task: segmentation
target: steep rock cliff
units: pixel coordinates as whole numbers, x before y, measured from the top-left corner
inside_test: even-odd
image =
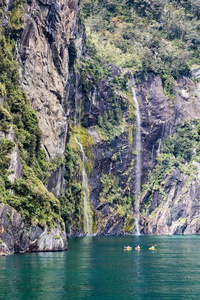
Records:
[[[189,149],[191,158],[189,163],[185,161],[185,168],[173,166],[172,170],[168,174],[168,169],[164,176],[163,180],[159,182],[159,186],[154,188],[150,187],[146,193],[142,196],[142,207],[147,203],[148,209],[143,211],[142,220],[142,229],[145,234],[199,234],[199,217],[200,213],[199,178],[198,147],[199,142],[198,137],[190,137],[188,134],[188,139],[191,139],[193,148]],[[194,133],[196,124],[198,124],[200,115],[199,98],[200,100],[198,77],[199,79],[199,67],[195,67],[192,72],[193,77],[192,80],[187,78],[180,78],[176,85],[176,89],[177,93],[174,102],[171,115],[173,121],[171,125],[171,129],[168,134],[173,135],[179,123],[185,124],[183,123],[189,120],[193,121],[191,129]],[[187,143],[182,146],[187,148]],[[193,141],[197,140],[196,145]],[[165,147],[161,147],[165,151]]]
[[[83,203],[82,168],[82,153],[74,137],[80,141],[86,156],[85,165],[89,185],[88,196],[91,230],[94,234],[132,234],[135,228],[136,140],[135,136],[136,124],[135,108],[131,93],[132,77],[129,69],[116,66],[109,63],[97,53],[95,47],[88,38],[85,51],[85,36],[84,29],[78,20],[79,2],[75,0],[47,1],[32,0],[26,3],[24,13],[24,27],[15,28],[14,34],[17,35],[16,52],[20,76],[20,85],[27,94],[36,113],[42,133],[42,144],[47,160],[54,164],[51,168],[47,167],[43,153],[37,150],[36,155],[31,152],[32,144],[35,145],[35,138],[24,142],[22,137],[23,133],[17,137],[13,131],[12,118],[8,117],[10,126],[8,132],[1,132],[1,137],[11,141],[9,156],[9,167],[6,175],[13,185],[5,180],[4,189],[10,186],[12,193],[24,191],[25,182],[14,180],[24,176],[27,183],[32,174],[25,164],[24,171],[18,157],[24,157],[37,174],[40,164],[42,168],[34,179],[41,190],[40,196],[45,199],[42,207],[48,208],[29,221],[29,234],[25,236],[19,251],[23,251],[29,248],[35,251],[67,248],[64,235],[61,240],[55,237],[62,236],[61,229],[53,228],[50,234],[47,226],[44,222],[50,216],[58,222],[60,212],[58,202],[37,180],[42,180],[47,189],[60,199],[62,216],[65,222],[68,235],[78,235],[86,233]],[[168,137],[174,136],[181,125],[190,122],[190,130],[193,130],[193,121],[200,119],[200,70],[199,66],[192,69],[192,77],[178,76],[188,72],[188,65],[181,66],[175,82],[171,75],[165,78],[157,74],[156,67],[153,73],[146,60],[148,69],[143,72],[135,72],[135,89],[140,109],[141,119],[142,149],[141,182],[147,186],[142,190],[141,201],[141,230],[147,234],[199,234],[199,166],[194,147],[190,159],[182,160],[177,165],[173,160],[173,166],[164,171],[158,168],[160,155],[165,154],[165,146],[168,142]],[[12,3],[7,2],[2,20],[4,26],[10,23],[8,11],[12,8]],[[32,191],[25,194],[25,199],[38,197],[37,187],[31,185]],[[109,26],[113,23],[114,27],[109,29],[118,32],[121,22],[113,19]],[[15,250],[15,243],[19,243],[18,236],[11,241],[10,253]],[[18,210],[24,212],[19,206],[25,205],[8,199],[8,204],[17,205]],[[154,177],[150,183],[151,173],[158,177],[162,174],[162,180],[156,182]],[[173,90],[170,95],[166,88],[168,79]],[[3,108],[6,102],[6,96],[2,94],[0,99]],[[23,236],[27,224],[22,225],[18,224]],[[40,144],[40,135],[37,128],[36,144]],[[9,243],[2,238],[5,253]],[[31,166],[31,156],[39,160]],[[12,231],[7,223],[5,232]],[[199,133],[196,127],[196,140],[198,140]],[[23,153],[21,144],[22,140],[25,146]],[[184,170],[183,164],[187,164],[188,170]],[[25,214],[29,215],[29,210],[25,207]],[[16,118],[14,114],[13,119],[16,126]],[[7,108],[14,113],[13,108]],[[153,171],[160,170],[160,174]],[[30,144],[27,152],[26,147]],[[125,38],[129,39],[125,33]]]
[[[11,254],[15,252],[32,251],[43,251],[66,250],[67,246],[66,236],[60,214],[60,203],[45,187],[47,178],[53,175],[54,170],[63,170],[61,156],[58,156],[64,152],[67,133],[66,115],[61,105],[56,109],[57,101],[55,105],[56,112],[54,116],[58,116],[57,141],[59,146],[55,145],[55,152],[50,155],[47,148],[43,147],[46,152],[47,159],[58,157],[53,161],[47,163],[44,152],[41,148],[41,133],[36,116],[24,91],[23,76],[19,79],[18,66],[15,60],[17,54],[18,61],[22,63],[19,53],[23,56],[30,36],[37,31],[38,39],[40,35],[37,30],[36,25],[40,18],[39,12],[44,13],[38,30],[42,32],[42,22],[46,23],[46,28],[52,32],[56,21],[60,17],[57,12],[58,6],[51,1],[33,3],[29,2],[25,7],[25,17],[23,19],[24,7],[24,2],[2,1],[0,13],[2,24],[0,24],[0,41],[1,45],[0,52],[1,60],[0,89],[1,102],[0,109],[0,150],[1,154],[0,167],[0,188],[1,216],[0,220],[1,230],[1,254]],[[63,68],[53,75],[59,86],[63,85],[61,91],[64,96],[64,80],[68,73],[68,52],[62,55],[62,46],[60,43],[60,56],[64,59]],[[60,193],[63,183],[63,171],[56,182],[50,182],[50,188],[56,196]],[[72,10],[77,8],[76,2],[70,1],[65,13],[70,15],[72,11],[72,19],[75,20]],[[26,90],[30,98],[40,88],[31,82],[31,88]],[[40,59],[44,53],[39,54],[42,46],[45,51],[45,46],[41,41],[33,54]],[[39,16],[35,24],[28,19],[28,11],[33,17]],[[58,59],[52,56],[50,60],[54,59],[53,69],[58,69]],[[32,79],[37,79],[31,68],[31,75],[26,77],[27,82]],[[44,18],[47,17],[49,5],[51,11],[47,24]],[[68,38],[74,25],[70,24],[67,33]],[[14,47],[20,44],[20,40],[24,40],[22,48]],[[59,98],[57,93],[58,87],[51,93]],[[69,38],[63,46],[70,45]],[[55,76],[60,72],[62,80]],[[44,60],[39,67],[42,71]],[[32,57],[31,63],[38,61]],[[61,30],[58,23],[57,32]],[[45,7],[40,10],[40,5]],[[48,72],[52,75],[52,70]],[[25,20],[25,28],[23,25]],[[40,73],[36,66],[36,70]]]
[[[43,134],[43,143],[47,157],[51,158],[63,154],[65,150],[67,132],[68,128],[66,106],[66,84],[68,80],[69,72],[69,55],[68,48],[71,41],[77,39],[77,30],[78,0],[70,1],[65,0],[61,1],[39,1],[36,0],[27,2],[24,15],[25,21],[25,25],[20,39],[17,44],[18,60],[22,87],[26,92],[38,117],[40,127]]]
[[[71,66],[74,62],[76,56],[81,57],[83,50],[84,32],[78,24],[79,0],[73,0],[69,1],[66,0],[62,1],[31,1],[26,4],[24,15],[25,23],[24,29],[17,44],[17,54],[22,88],[25,90],[38,117],[40,128],[43,134],[42,140],[43,148],[46,154],[48,160],[59,156],[64,157],[69,126],[69,111],[67,103],[70,86],[69,81]],[[64,169],[59,165],[55,172],[51,172],[51,176],[48,181],[48,190],[58,197],[63,189],[64,185]]]
[[[82,119],[85,124],[89,134],[92,136],[94,143],[94,155],[92,163],[92,168],[89,179],[91,208],[93,212],[93,229],[96,234],[113,234],[130,233],[134,232],[134,202],[136,170],[135,163],[135,130],[134,126],[135,122],[135,116],[131,120],[130,113],[132,107],[131,96],[127,90],[120,94],[119,89],[115,84],[113,85],[111,78],[122,76],[124,70],[111,65],[112,73],[109,78],[105,80],[101,80],[99,86],[93,89],[85,98]],[[184,124],[187,120],[199,120],[200,115],[199,96],[199,84],[196,79],[198,75],[198,66],[193,72],[193,79],[182,77],[175,83],[176,95],[174,98],[167,98],[164,91],[162,82],[160,77],[149,74],[145,80],[138,78],[135,88],[140,108],[142,122],[141,126],[142,138],[142,184],[145,184],[149,173],[153,170],[156,164],[156,158],[159,153],[162,153],[164,145],[168,137],[174,133],[180,124]],[[199,232],[198,220],[199,210],[199,197],[197,192],[195,192],[193,198],[186,198],[186,195],[190,194],[190,186],[186,175],[182,174],[177,170],[180,177],[185,179],[179,180],[172,174],[165,178],[169,190],[169,181],[173,187],[175,182],[179,182],[184,190],[185,199],[183,203],[180,201],[177,209],[176,204],[182,192],[176,192],[175,196],[164,187],[165,199],[162,195],[158,196],[159,192],[155,190],[151,200],[149,200],[150,195],[148,194],[141,199],[141,213],[143,210],[146,202],[150,201],[146,215],[142,214],[141,220],[142,228],[142,232],[150,234],[176,234],[181,234],[185,233],[198,234]],[[119,94],[115,97],[115,105],[123,100],[125,104],[124,112],[125,122],[117,126],[122,129],[116,135],[115,126],[107,142],[99,130],[98,117],[106,112],[109,114],[110,104],[110,100],[115,94]],[[180,212],[187,220],[187,230],[181,231],[175,224],[172,230],[169,224],[167,229],[159,230],[163,225],[156,227],[156,223],[167,222],[165,213],[164,215],[163,205],[168,208],[172,206],[171,210],[173,214],[171,222],[180,221]],[[129,71],[125,70],[126,83],[132,84],[129,75]],[[191,186],[195,186],[198,191],[198,181],[195,180],[191,182]],[[162,202],[162,205],[153,218],[154,211]],[[159,197],[161,198],[160,202],[156,202]],[[190,206],[192,211],[187,211]],[[176,211],[178,214],[174,217]],[[187,201],[187,205],[183,204]]]
[[[90,53],[91,49],[82,58],[84,34],[78,30],[78,2],[74,1],[54,3],[50,1],[33,1],[26,4],[25,12],[25,27],[17,46],[22,86],[26,91],[37,114],[43,134],[43,144],[47,157],[52,158],[64,153],[67,142],[72,145],[73,131],[69,130],[69,121],[74,127],[82,125],[93,140],[93,145],[89,151],[87,143],[83,145],[86,155],[86,159],[89,180],[91,220],[94,234],[109,234],[132,233],[134,229],[134,217],[136,174],[135,150],[136,146],[135,135],[135,108],[130,91],[131,79],[129,71],[103,62],[100,66],[102,74],[98,73],[98,60],[94,60]],[[142,147],[142,184],[146,183],[149,174],[156,165],[156,156],[162,152],[167,138],[175,132],[179,125],[189,120],[198,120],[200,116],[198,75],[199,77],[199,68],[193,69],[193,80],[186,77],[179,77],[174,84],[174,95],[167,94],[161,76],[149,72],[145,78],[136,74],[136,82],[135,89],[140,108],[141,117]],[[65,188],[64,178],[66,175],[63,167],[58,167],[48,180],[48,189],[58,197],[62,190],[66,189],[66,196],[69,201],[69,182]],[[74,195],[75,206],[71,214],[73,220],[70,229],[72,234],[84,233],[84,217],[81,196]],[[80,60],[75,66],[71,65],[69,48],[73,41]],[[145,206],[145,202],[152,201],[152,205],[148,206],[147,218],[155,209],[154,191],[151,199],[142,198],[141,209]],[[143,232],[151,232],[152,222],[159,222],[154,218],[147,225],[142,216]],[[81,161],[79,160],[79,171],[72,171],[75,184],[81,182],[81,176],[76,173],[81,171]],[[164,189],[166,206],[173,193],[168,193],[165,185]],[[187,219],[188,228],[198,214],[198,210],[194,208],[194,217]],[[82,155],[77,147],[73,145],[71,150],[77,154],[77,159]],[[167,233],[175,233],[175,230],[168,229]],[[175,178],[171,172],[171,183]],[[66,210],[70,211],[70,200]],[[166,176],[166,186],[170,180]],[[155,228],[152,232],[159,233]],[[184,215],[188,209],[184,208]],[[193,229],[192,233],[199,231]],[[177,217],[171,221],[177,221]],[[165,219],[164,214],[161,219]]]
[[[198,129],[199,117],[199,59],[199,13],[195,2],[159,1],[139,1],[119,2],[113,0],[111,4],[106,1],[81,1],[81,15],[86,27],[87,39],[87,53],[83,65],[83,91],[86,95],[82,106],[81,123],[94,138],[94,154],[89,181],[91,189],[90,197],[94,207],[93,223],[95,232],[100,233],[116,234],[124,232],[133,232],[134,226],[134,220],[136,167],[135,126],[134,106],[131,102],[130,88],[131,80],[129,75],[129,88],[127,87],[128,75],[124,83],[122,72],[128,73],[127,67],[134,72],[136,81],[135,88],[140,110],[142,122],[141,128],[142,136],[142,183],[146,186],[142,189],[141,206],[142,217],[150,215],[156,224],[157,219],[153,218],[151,202],[154,203],[154,193],[158,193],[164,203],[167,198],[167,192],[164,181],[178,169],[182,176],[189,176],[188,180],[193,181],[199,172],[193,169],[192,162],[198,163],[199,159],[198,154],[199,133]],[[119,89],[123,95],[122,98],[127,107],[122,109],[119,96]],[[113,72],[114,63],[120,67],[117,72]],[[109,68],[113,64],[110,70],[104,73],[105,64]],[[198,209],[194,208],[194,216],[198,217]],[[192,222],[193,216],[187,223]],[[191,70],[192,64],[196,66]],[[186,183],[185,189],[189,189]]]

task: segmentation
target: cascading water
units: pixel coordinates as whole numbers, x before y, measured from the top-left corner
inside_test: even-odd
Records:
[[[78,141],[76,136],[74,133],[74,138],[77,144],[78,144],[82,154],[82,183],[84,198],[84,214],[85,226],[85,230],[87,235],[90,235],[90,214],[88,204],[88,181],[87,174],[85,168],[85,159],[86,161],[85,154],[82,144]],[[80,123],[80,112],[78,113],[77,97],[78,93],[78,75],[76,71],[76,81],[75,98],[75,118],[74,122],[76,127],[78,122],[79,125]],[[76,69],[77,71],[77,63],[76,65]],[[78,119],[77,116],[77,114],[78,115]]]
[[[135,80],[132,73],[131,72],[132,78],[132,85],[131,85],[133,100],[135,105],[136,121],[136,188],[135,186],[136,192],[136,199],[135,210],[136,230],[136,234],[139,235],[140,235],[139,221],[140,221],[140,201],[141,181],[141,119],[139,106],[136,95],[135,88]]]
[[[82,154],[82,182],[84,197],[84,210],[85,226],[86,234],[89,235],[90,235],[90,216],[88,204],[88,181],[87,174],[85,168],[85,155],[82,144],[78,141],[75,135],[74,134],[74,138],[76,142],[79,146]]]

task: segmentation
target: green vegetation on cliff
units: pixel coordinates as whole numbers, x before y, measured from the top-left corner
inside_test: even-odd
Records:
[[[77,139],[82,145],[86,155],[87,155],[87,160],[85,166],[86,171],[89,175],[91,171],[92,167],[93,153],[93,141],[87,130],[80,126],[77,126],[71,133],[70,139],[66,148],[65,157],[65,176],[64,174],[65,182],[65,188],[62,194],[59,198],[61,205],[61,209],[62,217],[65,223],[67,233],[76,233],[84,231],[84,205],[82,181],[82,160],[81,158],[82,154],[80,150],[79,146],[75,140],[74,135],[75,134]]]
[[[81,3],[81,18],[85,25],[87,34],[88,44],[93,45],[93,53],[95,48],[97,55],[105,61],[118,65],[122,67],[131,69],[135,72],[139,72],[143,74],[150,72],[161,75],[165,87],[166,93],[173,96],[174,92],[174,78],[184,75],[189,75],[190,71],[190,67],[194,64],[199,64],[200,60],[199,48],[200,44],[199,28],[200,24],[200,4],[195,0],[183,0],[179,1],[173,0],[146,0],[142,1],[136,0],[124,0],[120,1],[116,0],[83,0]]]
[[[66,149],[65,156],[65,176],[64,174],[65,182],[65,189],[62,194],[59,198],[61,205],[61,211],[62,217],[65,223],[66,230],[67,234],[71,232],[71,227],[74,227],[75,231],[79,232],[81,230],[81,226],[83,226],[82,221],[82,210],[83,196],[81,182],[81,172],[80,168],[81,164],[81,160],[78,154],[79,150],[72,136]]]
[[[49,171],[55,167],[56,162],[47,163],[44,152],[41,147],[41,141],[42,135],[35,112],[32,108],[29,100],[24,92],[20,87],[18,68],[18,64],[15,60],[15,42],[23,27],[23,10],[25,1],[17,0],[13,2],[8,13],[8,21],[4,28],[0,22],[0,97],[1,101],[0,108],[0,130],[3,136],[0,140],[0,201],[13,207],[25,217],[30,224],[39,225],[43,227],[46,225],[52,226],[56,223],[61,223],[60,210],[60,206],[59,202],[52,194],[48,192],[44,184],[49,175]],[[17,144],[18,148],[22,167],[22,174],[21,178],[17,179],[12,183],[8,177],[13,173],[9,168],[11,158],[11,154]],[[5,3],[0,0],[0,17],[4,16]],[[16,137],[16,141],[11,137],[13,131]],[[19,168],[19,164],[14,167]]]
[[[132,197],[129,196],[131,195],[124,196],[122,190],[119,186],[119,178],[112,175],[109,175],[103,174],[101,178],[101,190],[102,190],[99,196],[100,197],[99,199],[103,205],[107,204],[109,208],[109,219],[113,221],[111,222],[116,222],[120,220],[123,222],[122,229],[123,232],[132,234],[134,227],[134,217],[132,212],[133,208],[133,201]],[[100,224],[101,222],[101,216],[98,220],[98,214],[96,217],[96,224]]]
[[[125,124],[125,112],[128,106],[127,91],[127,79],[124,72],[119,76],[112,76],[111,69],[108,64],[100,59],[95,50],[95,48],[91,48],[90,42],[87,41],[87,59],[82,59],[81,61],[82,91],[86,100],[89,95],[93,94],[93,97],[95,97],[95,91],[99,91],[101,86],[105,86],[105,91],[107,86],[109,86],[109,96],[105,97],[102,92],[103,112],[99,114],[96,118],[96,128],[95,128],[102,140],[109,140],[111,141],[114,137],[119,136],[123,133]],[[84,104],[77,110],[78,115],[81,120],[82,125],[87,127],[88,122],[90,121],[87,114],[85,114],[84,109]]]

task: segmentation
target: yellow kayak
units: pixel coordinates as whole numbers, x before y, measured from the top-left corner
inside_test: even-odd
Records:
[[[155,250],[155,246],[153,246],[148,249],[150,250]]]
[[[124,246],[124,250],[130,251],[131,249],[132,251],[132,247],[128,246]]]

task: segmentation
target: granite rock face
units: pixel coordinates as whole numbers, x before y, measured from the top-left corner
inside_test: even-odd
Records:
[[[60,166],[54,173],[53,171],[47,181],[47,187],[48,191],[52,192],[55,196],[56,197],[58,197],[63,189],[65,185],[64,174],[64,167]]]
[[[197,174],[195,180],[190,180],[188,175],[181,174],[179,170],[175,168],[172,174],[167,176],[165,179],[165,183],[164,190],[166,196],[164,201],[162,196],[158,191],[154,191],[152,195],[152,199],[151,204],[146,215],[142,219],[142,232],[145,234],[171,235],[176,234],[200,234],[200,189],[199,180],[200,174]],[[150,196],[146,194],[142,201],[145,201],[145,197]]]
[[[30,246],[30,251],[34,252],[53,251],[60,251],[67,250],[68,246],[65,233],[61,230],[60,226],[56,227],[53,228],[49,230],[47,226],[43,231],[40,227],[36,226],[31,226],[30,230],[29,231],[29,236],[31,241]]]
[[[27,94],[36,113],[43,136],[42,145],[48,160],[60,156],[64,156],[69,128],[69,111],[67,104],[70,85],[69,80],[70,75],[69,68],[70,59],[69,54],[69,47],[72,42],[75,44],[78,58],[82,55],[83,49],[84,33],[78,24],[79,0],[45,1],[33,0],[26,3],[24,15],[24,29],[17,43],[17,57],[21,81],[21,85]],[[63,189],[64,183],[64,171],[61,165],[56,171],[52,172],[47,184],[48,190],[58,197]]]
[[[200,211],[200,188],[199,181],[200,171],[199,164],[195,162],[193,163],[197,169],[195,178],[191,178],[187,175],[182,174],[179,170],[175,168],[171,175],[165,176],[163,192],[165,197],[158,190],[153,192],[153,194],[149,191],[141,198],[141,208],[144,202],[152,198],[148,211],[145,216],[142,216],[141,222],[141,226],[143,233],[148,234],[200,234],[200,225],[199,221]],[[154,146],[155,156],[162,148],[162,141],[164,141],[168,135],[173,133],[177,126],[187,120],[195,120],[200,118],[200,103],[199,82],[196,83],[192,80],[198,77],[198,68],[193,71],[193,78],[191,79],[183,77],[176,82],[176,96],[173,104],[168,102],[167,110],[168,107],[168,120],[166,112],[161,115],[165,117],[164,124],[164,129],[160,138],[161,143],[159,147]],[[150,104],[154,103],[153,98]],[[145,148],[149,148],[145,144]]]
[[[67,246],[68,247],[65,233],[61,229],[59,225],[52,229],[48,230],[47,226],[44,230],[38,226],[27,226],[25,221],[18,212],[17,212],[12,208],[3,204],[0,204],[0,255],[7,255],[17,253],[22,253],[32,251],[60,251],[67,250]]]
[[[25,21],[25,25],[20,39],[17,44],[18,60],[22,87],[26,92],[38,117],[40,127],[43,133],[43,144],[47,157],[55,157],[64,153],[68,128],[67,115],[65,108],[66,93],[65,90],[69,74],[69,54],[68,49],[69,45],[72,40],[78,40],[77,36],[77,26],[78,0],[66,1],[68,0],[54,1],[50,0],[46,1],[33,0],[27,2],[24,15]]]

